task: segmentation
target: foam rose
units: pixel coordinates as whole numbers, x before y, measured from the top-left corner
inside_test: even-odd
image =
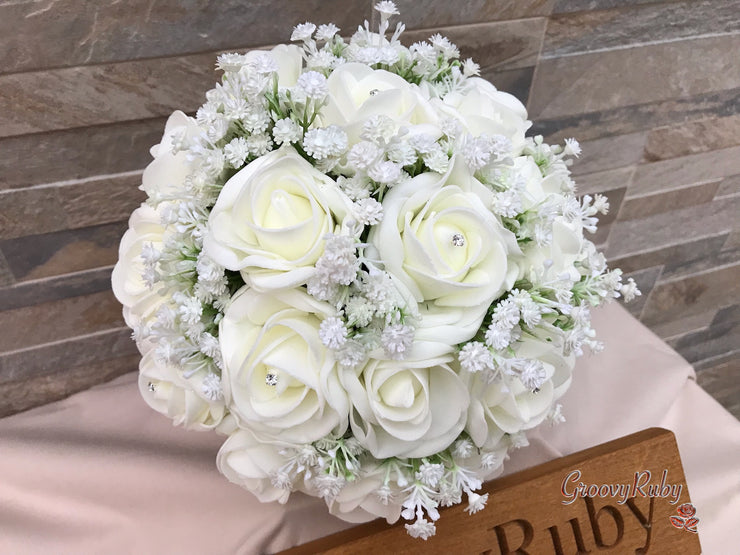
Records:
[[[278,440],[301,444],[313,442],[331,433],[341,436],[347,428],[349,405],[347,396],[340,385],[335,358],[319,339],[319,327],[323,319],[334,314],[329,305],[315,300],[302,290],[297,289],[264,294],[245,287],[236,293],[220,324],[220,341],[224,362],[222,381],[225,399],[240,427],[271,435]],[[270,386],[268,376],[275,381]]]
[[[349,213],[351,202],[328,176],[320,172],[298,154],[293,147],[287,146],[263,156],[252,162],[238,172],[225,184],[209,217],[209,231],[204,242],[204,250],[211,259],[228,269],[241,272],[246,283],[259,290],[295,287],[306,282],[315,272],[314,264],[324,251],[324,236],[339,229],[343,219]]]
[[[200,391],[203,377],[202,373],[194,375],[188,381],[181,377],[176,369],[156,359],[153,348],[144,353],[140,363],[140,373],[138,383],[140,392],[145,401],[151,408],[173,420],[173,424],[195,430],[211,430],[220,426],[226,414],[226,410],[223,401],[217,400],[210,400],[195,392]]]
[[[398,75],[382,70],[375,70],[363,64],[357,63],[349,63],[341,66],[332,72],[327,81],[329,92],[328,102],[321,112],[321,120],[323,126],[338,125],[347,133],[350,145],[359,142],[364,123],[374,116],[386,116],[396,122],[407,126],[437,124],[438,117],[428,98],[418,86],[409,83]]]
[[[454,117],[462,123],[466,131],[475,136],[485,134],[489,136],[498,135],[503,135],[511,141],[515,153],[520,153],[525,144],[525,132],[531,126],[531,122],[527,120],[526,108],[517,98],[510,94],[498,90],[489,82],[480,78],[471,78],[467,80],[465,89],[447,94],[441,103],[436,103],[442,114]]]
[[[519,270],[515,260],[520,251],[513,234],[506,230],[486,206],[486,202],[490,202],[490,191],[470,175],[463,163],[457,160],[445,174],[423,173],[391,189],[383,201],[385,215],[383,221],[374,227],[368,239],[386,265],[386,270],[399,279],[411,292],[418,302],[432,302],[438,307],[462,308],[476,313],[476,317],[481,319],[491,302],[512,286]]]
[[[354,437],[375,457],[379,459],[390,457],[411,457],[418,458],[432,455],[444,449],[455,440],[464,427],[468,403],[468,394],[464,385],[447,364],[452,357],[448,356],[435,359],[407,360],[402,361],[373,359],[360,371],[345,369],[342,373],[342,383],[349,394],[353,409],[350,414],[350,423]]]
[[[551,337],[552,341],[530,337],[524,337],[521,342],[516,344],[516,357],[538,360],[544,364],[545,380],[536,393],[528,388],[517,378],[508,378],[506,383],[499,381],[488,384],[480,374],[460,373],[468,386],[471,398],[468,419],[465,429],[477,446],[488,449],[495,448],[505,432],[511,434],[530,429],[538,425],[545,419],[554,403],[567,390],[575,363],[575,356],[563,356],[561,344],[562,338]]]
[[[129,327],[135,327],[141,322],[151,319],[158,308],[166,299],[159,294],[156,288],[149,288],[142,278],[144,263],[141,255],[144,244],[150,243],[156,248],[161,247],[165,230],[161,223],[159,212],[148,205],[143,204],[132,213],[129,219],[129,227],[120,241],[118,260],[113,270],[111,280],[114,294],[123,307],[124,320]]]

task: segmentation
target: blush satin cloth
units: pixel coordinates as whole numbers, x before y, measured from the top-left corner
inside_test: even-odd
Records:
[[[250,493],[227,481],[216,469],[215,456],[224,438],[214,433],[190,432],[171,426],[169,420],[148,408],[139,396],[134,372],[104,385],[27,412],[0,419],[0,554],[148,554],[233,554],[272,553],[352,526],[328,514],[323,501],[294,493],[286,505],[259,503]],[[728,553],[740,546],[740,423],[694,383],[692,367],[615,302],[594,312],[594,327],[607,346],[604,352],[579,358],[572,387],[562,401],[566,423],[555,426],[544,425],[529,434],[530,447],[515,451],[505,465],[506,474],[656,425],[672,430],[676,435],[692,501],[700,518],[699,535],[705,554]]]

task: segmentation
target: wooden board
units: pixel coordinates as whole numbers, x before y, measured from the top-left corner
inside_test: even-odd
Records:
[[[690,500],[674,435],[669,430],[652,428],[486,483],[483,490],[490,494],[487,508],[473,515],[464,512],[465,503],[441,510],[436,535],[426,541],[409,537],[401,521],[392,526],[378,520],[284,551],[283,555],[332,554],[423,554],[529,555],[572,555],[590,553],[618,553],[688,555],[701,553],[697,532],[675,527],[689,518],[671,521],[671,516],[678,516],[677,508]]]

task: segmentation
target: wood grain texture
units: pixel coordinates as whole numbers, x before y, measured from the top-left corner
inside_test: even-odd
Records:
[[[613,553],[699,554],[700,546],[697,534],[675,528],[668,519],[680,504],[689,502],[690,498],[673,432],[657,428],[652,428],[486,483],[483,489],[491,496],[485,509],[473,515],[467,514],[461,504],[441,510],[436,535],[425,541],[409,537],[401,523],[390,526],[379,520],[282,552],[282,555],[339,554],[415,553],[438,554],[561,554],[578,548],[580,553],[607,550]],[[657,496],[625,493],[622,505],[618,494],[582,498],[572,497],[579,481],[598,490],[604,485],[647,483],[658,485],[666,472]]]

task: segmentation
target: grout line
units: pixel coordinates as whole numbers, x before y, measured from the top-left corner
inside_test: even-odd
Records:
[[[542,57],[543,60],[550,60],[595,54],[616,51],[667,44],[678,42],[689,42],[697,40],[730,36],[740,36],[739,32],[733,31],[716,33],[709,33],[698,35],[692,35],[684,37],[678,37],[670,39],[639,42],[629,44],[619,45],[575,52],[569,52],[558,54],[556,50],[546,53]]]
[[[131,170],[131,171],[109,174],[100,174],[88,177],[33,185],[32,186],[7,189],[0,191],[0,199],[5,195],[9,195],[15,192],[33,190],[41,190],[49,188],[56,188],[75,185],[120,178],[137,176],[143,174],[143,170]]]
[[[109,335],[113,335],[125,331],[130,333],[131,329],[125,326],[115,328],[111,328],[87,334],[70,337],[50,342],[44,343],[0,353],[0,359],[1,359],[7,356],[16,355],[47,347],[51,347],[85,339]]]

